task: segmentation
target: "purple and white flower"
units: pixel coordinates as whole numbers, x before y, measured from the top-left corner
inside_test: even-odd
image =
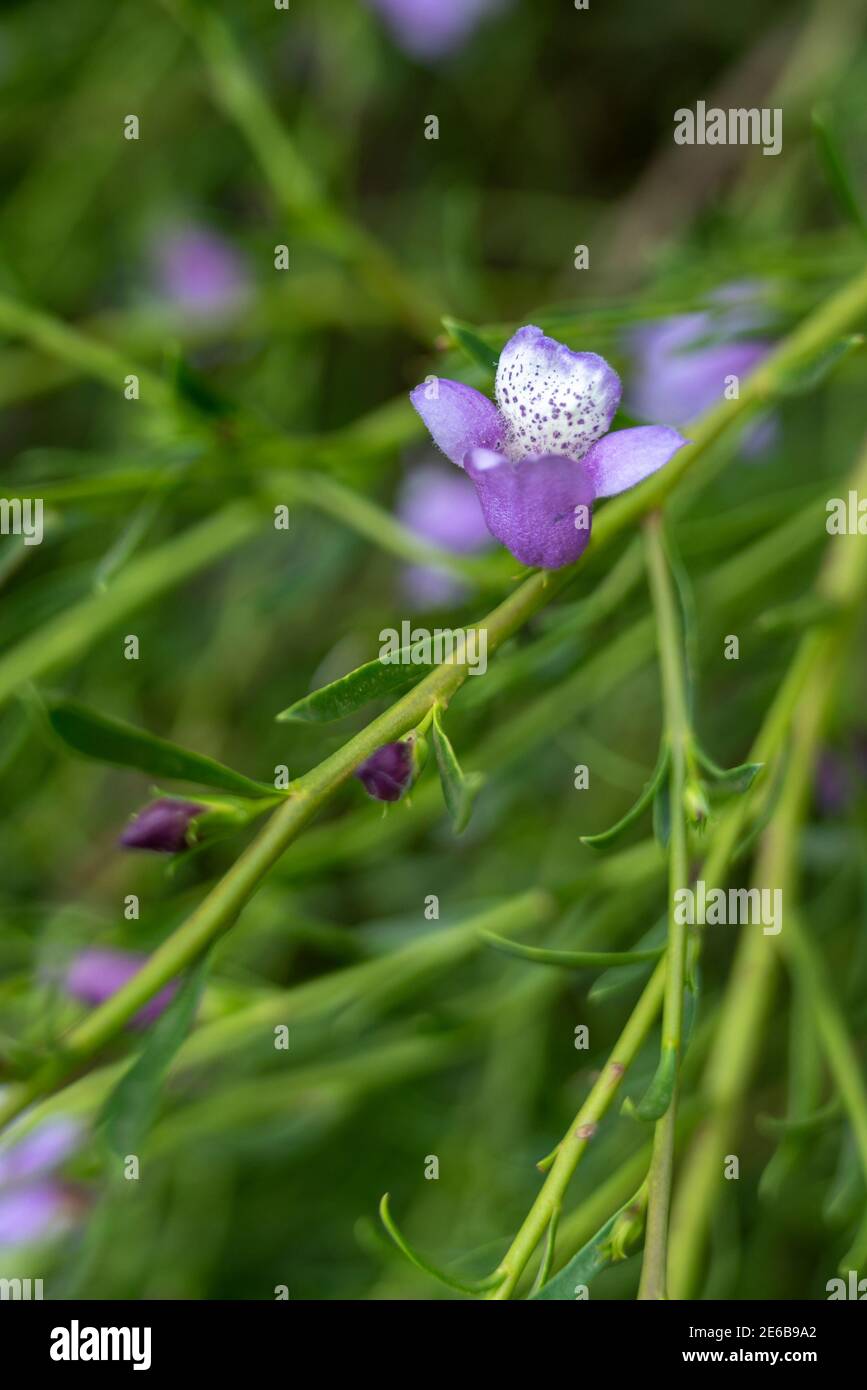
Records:
[[[410,398],[438,446],[474,483],[488,529],[521,563],[554,570],[576,561],[589,542],[591,510],[595,499],[618,494],[660,469],[686,441],[677,430],[660,424],[609,432],[621,395],[621,381],[611,366],[594,352],[575,352],[543,334],[537,326],[522,327],[502,349],[496,375],[496,405],[481,393],[459,382],[434,378],[414,389]]]
[[[409,56],[426,61],[433,61],[445,57],[458,49],[469,37],[480,21],[487,15],[505,7],[506,0],[368,0],[370,7],[378,12],[388,27],[395,41]]]

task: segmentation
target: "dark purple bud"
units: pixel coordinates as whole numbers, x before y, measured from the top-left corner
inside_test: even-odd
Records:
[[[402,740],[385,745],[377,750],[354,772],[371,797],[384,802],[397,802],[412,783],[414,772],[413,743],[408,740]]]
[[[127,848],[144,849],[161,852],[176,853],[188,847],[187,834],[191,821],[205,810],[202,805],[169,798],[163,798],[146,806],[126,828],[120,839],[120,843]]]
[[[73,959],[66,976],[65,985],[69,994],[85,1003],[98,1005],[113,995],[138,973],[148,958],[142,954],[101,948],[84,950]],[[176,993],[177,983],[171,983],[151,999],[132,1020],[135,1024],[141,1026],[151,1023],[164,1011]]]

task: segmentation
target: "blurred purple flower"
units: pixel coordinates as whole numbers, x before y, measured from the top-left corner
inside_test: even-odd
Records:
[[[594,353],[574,352],[531,325],[521,328],[502,349],[496,373],[497,406],[478,391],[459,382],[440,378],[412,390],[411,400],[438,445],[452,462],[465,470],[475,486],[488,529],[524,564],[555,570],[576,560],[589,541],[591,509],[596,498],[618,494],[660,469],[686,441],[675,429],[655,425],[609,432],[622,393],[619,377],[606,361]]]
[[[0,1155],[0,1187],[44,1174],[59,1166],[79,1145],[82,1134],[82,1126],[69,1117],[59,1116],[46,1121]]]
[[[722,400],[727,376],[746,377],[770,353],[773,343],[762,337],[745,337],[762,329],[763,317],[757,304],[758,286],[744,283],[726,286],[712,296],[710,308],[644,324],[632,330],[628,341],[636,363],[627,403],[632,414],[649,421],[664,419],[682,427]],[[743,438],[742,451],[746,454],[760,453],[775,443],[776,420],[767,416],[752,427]]]
[[[169,798],[162,798],[149,804],[127,825],[120,838],[120,844],[128,848],[145,849],[159,852],[176,853],[188,847],[187,836],[191,821],[206,809],[202,805]]]
[[[414,770],[413,745],[408,739],[387,744],[377,750],[356,770],[355,775],[363,784],[371,798],[386,802],[397,802],[412,783]]]
[[[456,554],[470,554],[488,545],[491,540],[475,491],[468,479],[437,464],[422,464],[409,472],[398,495],[397,512],[404,524],[427,540]],[[407,567],[402,578],[408,597],[415,608],[430,608],[459,600],[467,589],[458,579],[432,567],[418,565]]]
[[[507,0],[368,0],[370,7],[379,13],[387,25],[395,41],[409,56],[423,60],[436,60],[456,51],[469,37],[483,17],[505,7]]]
[[[97,1005],[108,999],[138,973],[149,957],[140,953],[130,953],[107,948],[92,948],[80,952],[72,961],[66,974],[65,987],[68,993],[82,1002]],[[137,1026],[144,1026],[154,1021],[170,1003],[177,990],[177,983],[172,982],[146,1003],[132,1021]]]
[[[50,1176],[79,1145],[82,1132],[81,1126],[68,1117],[58,1117],[45,1122],[0,1155],[0,1247],[17,1245],[38,1240],[57,1233],[66,1225],[75,1205],[72,1192],[61,1182]]]
[[[70,1207],[69,1193],[61,1183],[45,1180],[17,1189],[6,1191],[0,1189],[0,1247],[18,1245],[39,1240],[58,1232],[66,1223]]]
[[[161,233],[154,243],[153,250],[158,286],[163,295],[188,313],[203,317],[224,315],[240,308],[249,292],[249,281],[244,263],[238,252],[223,238],[206,228],[191,226]]]

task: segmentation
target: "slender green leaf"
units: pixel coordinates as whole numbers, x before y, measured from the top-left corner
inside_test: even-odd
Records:
[[[374,700],[402,692],[417,682],[433,666],[432,662],[417,662],[412,660],[415,649],[411,646],[399,650],[394,661],[385,662],[378,658],[298,700],[277,716],[278,722],[296,722],[311,723],[328,722],[345,717]]]
[[[152,1027],[142,1051],[107,1098],[100,1119],[105,1124],[108,1141],[114,1151],[122,1155],[137,1152],[157,1112],[163,1079],[176,1053],[187,1036],[194,1018],[210,961],[210,952],[188,975],[170,1004]]]
[[[673,1047],[663,1047],[655,1074],[643,1097],[637,1106],[628,1101],[624,1101],[623,1111],[645,1121],[656,1121],[664,1115],[672,1100],[677,1073],[677,1053]]]
[[[663,849],[667,849],[670,837],[671,823],[670,792],[668,780],[663,778],[654,796],[653,803],[652,824],[655,837]]]
[[[645,1205],[643,1188],[608,1219],[596,1233],[553,1278],[544,1283],[529,1295],[531,1301],[575,1301],[581,1286],[587,1287],[602,1270],[626,1257],[628,1245],[635,1241],[643,1228]]]
[[[756,1117],[756,1126],[763,1133],[770,1135],[803,1135],[825,1127],[829,1121],[836,1119],[841,1113],[841,1103],[839,1097],[834,1097],[826,1104],[808,1115],[795,1117],[777,1117],[767,1114],[761,1114]]]
[[[529,1297],[532,1299],[546,1283],[549,1280],[555,1253],[556,1235],[561,1209],[559,1203],[553,1210],[548,1224],[544,1249],[535,1280]]]
[[[834,128],[829,110],[823,104],[812,111],[812,125],[819,158],[829,184],[845,214],[861,232],[867,238],[867,217],[848,170],[840,148],[839,138]]]
[[[274,786],[257,782],[206,756],[190,751],[129,724],[100,714],[77,702],[66,699],[54,699],[46,707],[49,722],[54,731],[70,748],[83,755],[104,763],[136,769],[153,776],[194,783],[249,797],[274,796]]]
[[[588,1001],[598,1005],[627,990],[645,978],[649,972],[649,965],[638,965],[607,970],[595,980],[588,991]],[[644,950],[664,944],[667,940],[668,926],[667,915],[660,918],[638,941],[636,949]]]
[[[436,760],[446,805],[456,835],[465,829],[471,815],[473,795],[468,779],[464,776],[452,746],[442,727],[439,708],[435,707],[433,712],[432,737]]]
[[[660,746],[657,762],[649,780],[645,784],[637,800],[622,818],[607,830],[594,835],[580,837],[583,844],[600,849],[608,846],[639,818],[656,794],[667,771],[669,763],[669,750],[667,744],[663,741]]]
[[[447,315],[442,319],[443,325],[455,344],[461,348],[472,362],[483,367],[486,371],[495,373],[499,362],[499,353],[488,345],[470,326]]]
[[[480,935],[493,947],[508,954],[539,963],[562,966],[576,969],[592,967],[621,967],[658,959],[664,953],[665,945],[645,950],[613,951],[574,951],[550,949],[529,946],[513,941],[489,931],[481,931]]]
[[[730,769],[724,769],[715,763],[698,745],[694,744],[694,751],[697,760],[718,786],[732,792],[742,793],[747,791],[764,767],[764,763],[745,763]]]
[[[496,1273],[478,1281],[465,1281],[436,1266],[414,1248],[399,1229],[390,1213],[389,1204],[389,1193],[382,1196],[379,1210],[382,1223],[397,1246],[409,1261],[418,1269],[450,1288],[469,1294],[477,1294],[495,1288],[505,1280],[506,1273]]]

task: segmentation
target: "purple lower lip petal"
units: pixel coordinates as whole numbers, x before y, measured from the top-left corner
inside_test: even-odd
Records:
[[[586,548],[590,533],[590,517],[595,494],[591,476],[579,461],[558,457],[527,458],[514,465],[503,456],[486,451],[475,451],[468,457],[467,470],[476,486],[489,529],[520,561],[528,566],[557,569],[574,562]]]

